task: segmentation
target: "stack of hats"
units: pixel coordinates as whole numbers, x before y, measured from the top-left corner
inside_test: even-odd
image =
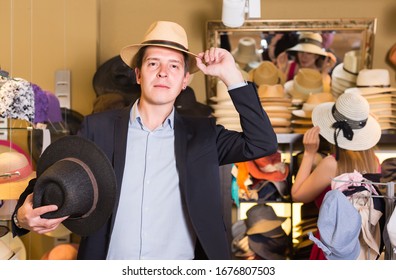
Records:
[[[222,81],[218,80],[216,87],[216,96],[211,97],[210,100],[215,103],[210,105],[214,111],[213,115],[216,119],[217,123],[223,125],[225,128],[238,131],[242,131],[240,123],[239,115],[235,108],[233,104],[226,85]]]
[[[291,98],[285,94],[283,86],[279,84],[270,85],[268,84],[261,84],[258,88],[258,93],[261,103],[269,118],[273,128],[276,133],[290,133],[291,131],[290,124],[291,126],[291,110],[290,110],[292,103]]]
[[[253,180],[253,184],[250,187],[250,194],[258,193],[256,198],[257,202],[279,201],[286,200],[290,194],[287,182],[287,180],[289,173],[289,165],[281,160],[281,155],[279,151],[274,154],[246,162],[246,166],[248,173]],[[251,197],[255,197],[252,194]]]
[[[284,260],[288,258],[291,242],[290,238],[286,233],[282,226],[286,222],[287,218],[277,216],[274,210],[270,205],[264,204],[254,204],[246,213],[246,219],[236,221],[232,226],[232,250],[236,258],[244,259]]]
[[[310,94],[307,100],[303,104],[301,109],[295,110],[292,111],[293,117],[292,121],[293,133],[299,133],[304,134],[309,128],[313,127],[312,120],[311,118],[313,109],[319,104],[326,102],[334,102],[335,100],[332,94],[324,92],[320,93]]]
[[[273,208],[266,204],[256,204],[246,212],[246,228],[247,226],[246,234],[248,237],[249,248],[260,258],[266,260],[282,260],[287,259],[291,242],[290,238],[283,229],[282,225],[286,220],[286,218],[277,216]]]
[[[396,130],[396,118],[394,113],[396,110],[396,88],[390,87],[390,75],[388,69],[362,69],[357,76],[356,87],[347,89],[344,92],[358,91],[368,101],[370,108],[370,113],[376,116],[382,131],[392,131]]]
[[[17,236],[13,237],[13,235],[9,228],[6,226],[0,226],[0,261],[3,260],[26,260],[26,249],[21,239]]]
[[[361,61],[360,52],[357,50],[353,50],[345,53],[343,62],[334,67],[332,72],[331,87],[331,92],[336,99],[340,95],[348,88],[356,87],[356,82],[358,74],[361,69]]]
[[[294,76],[293,80],[287,81],[284,85],[286,93],[292,98],[292,103],[295,105],[300,105],[307,100],[310,94],[320,93],[323,92],[323,81],[322,74],[318,70],[306,68],[302,68],[298,70],[298,73]]]

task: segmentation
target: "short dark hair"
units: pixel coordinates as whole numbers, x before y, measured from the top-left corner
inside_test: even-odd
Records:
[[[146,51],[149,46],[142,46],[135,55],[133,59],[132,64],[133,65],[139,69],[141,69],[143,63],[143,59]],[[185,75],[188,71],[189,73],[189,59],[190,59],[187,53],[183,52],[181,52],[183,55],[184,61],[184,63]]]

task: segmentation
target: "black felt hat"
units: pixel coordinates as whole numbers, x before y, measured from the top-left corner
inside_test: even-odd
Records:
[[[98,96],[109,93],[136,94],[141,94],[137,91],[135,86],[136,82],[136,78],[134,70],[124,63],[119,55],[117,55],[108,60],[99,66],[93,77],[93,87],[96,94]]]
[[[75,135],[71,135],[60,138],[47,147],[37,163],[37,180],[34,188],[33,197],[33,208],[54,204],[58,206],[58,210],[43,214],[42,217],[47,219],[71,216],[62,223],[72,232],[82,236],[88,235],[98,230],[107,220],[111,214],[115,202],[116,186],[116,180],[113,168],[109,160],[100,148],[90,140]]]
[[[209,105],[203,104],[197,101],[194,90],[191,87],[187,86],[186,89],[182,90],[181,92],[176,99],[174,104],[176,109],[180,114],[188,116],[195,116],[210,117],[212,113],[212,109]]]

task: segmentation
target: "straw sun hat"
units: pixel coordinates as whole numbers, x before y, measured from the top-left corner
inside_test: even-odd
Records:
[[[148,46],[155,46],[168,48],[180,51],[186,53],[189,57],[190,67],[189,72],[192,73],[196,72],[199,70],[196,64],[196,59],[197,55],[189,51],[188,46],[188,40],[187,35],[184,29],[178,24],[173,22],[165,21],[159,21],[152,23],[148,30],[147,30],[142,42],[137,44],[128,45],[123,48],[120,53],[122,59],[126,64],[132,68],[135,68],[136,66],[135,56],[141,47]]]
[[[320,126],[320,133],[328,142],[346,150],[359,151],[370,149],[377,144],[381,136],[381,128],[379,124],[369,112],[370,110],[368,101],[362,96],[356,92],[346,92],[337,98],[336,102],[328,102],[317,105],[312,112],[312,116],[313,126]]]
[[[323,49],[322,41],[322,37],[319,33],[311,32],[302,32],[299,37],[298,44],[291,48],[287,49],[288,52],[304,52],[316,54],[323,56],[327,56],[327,52]]]

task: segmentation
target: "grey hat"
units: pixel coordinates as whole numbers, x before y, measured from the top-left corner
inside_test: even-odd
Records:
[[[320,234],[320,240],[310,233],[309,238],[311,240],[321,249],[322,249],[327,259],[332,260],[356,260],[360,253],[360,247],[359,236],[362,224],[360,215],[358,211],[341,191],[337,190],[332,190],[327,192],[320,208],[317,224]]]

